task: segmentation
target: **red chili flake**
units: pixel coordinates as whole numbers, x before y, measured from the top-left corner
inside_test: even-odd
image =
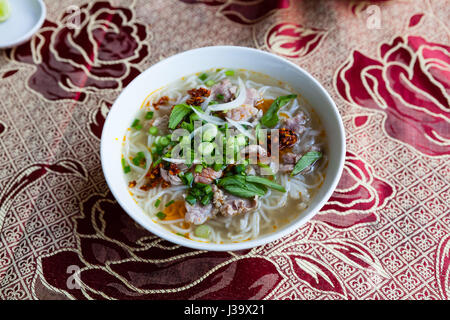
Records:
[[[160,168],[162,167],[162,163],[159,163],[157,166],[153,167],[147,172],[146,176],[147,180],[146,182],[140,189],[144,191],[147,191],[155,187],[164,181],[161,176],[160,173]]]
[[[186,103],[189,105],[199,106],[204,102],[204,98],[200,97],[192,97],[188,99],[187,98]]]
[[[180,173],[181,171],[176,164],[172,163],[171,162],[169,170],[169,174],[174,175],[176,175]]]
[[[278,143],[280,151],[293,146],[298,140],[298,138],[294,131],[289,129],[284,128],[280,128],[278,134],[278,141],[274,140],[273,143],[276,144]],[[268,134],[267,137],[267,146],[268,156],[272,155],[271,154],[272,138],[270,134]]]
[[[164,96],[162,97],[155,103],[153,103],[153,107],[157,110],[158,110],[160,105],[164,105],[168,103],[169,102],[169,98],[168,96]]]
[[[187,93],[193,97],[209,97],[211,93],[211,90],[204,88],[203,89],[202,87],[197,89],[195,88],[192,89],[187,91]]]
[[[131,181],[130,181],[128,186],[130,187],[128,188],[134,188],[136,185],[137,184],[135,180]]]
[[[298,138],[294,131],[289,129],[283,128],[282,127],[279,131],[279,149],[282,150],[289,147],[293,146],[298,140]]]

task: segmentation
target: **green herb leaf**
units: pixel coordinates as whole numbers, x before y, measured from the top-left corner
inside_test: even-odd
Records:
[[[281,192],[286,192],[285,188],[277,183],[274,182],[266,178],[257,176],[246,176],[245,179],[248,182],[256,183],[261,184],[268,187]]]
[[[245,177],[244,177],[240,175],[232,175],[218,180],[218,185],[222,187],[229,185],[235,185],[243,187],[245,186]]]
[[[262,196],[266,194],[267,189],[264,185],[260,185],[250,182],[246,181],[246,177],[241,175],[235,175],[231,176],[228,176],[224,178],[218,180],[218,185],[220,186],[230,193],[239,197],[248,198],[254,197],[256,195]]]
[[[259,194],[251,190],[246,189],[236,185],[227,185],[223,187],[229,193],[238,197],[245,198],[252,198]]]
[[[184,117],[192,112],[191,108],[186,104],[179,104],[174,106],[170,115],[169,119],[169,123],[168,127],[171,129],[175,129],[179,123],[183,120]]]
[[[276,126],[279,120],[278,116],[278,112],[280,108],[286,104],[291,100],[296,98],[298,96],[294,94],[291,95],[281,96],[275,99],[274,101],[266,112],[262,117],[260,122],[265,126],[269,128],[272,128]]]
[[[310,151],[305,154],[299,159],[290,175],[293,176],[299,173],[308,167],[313,164],[322,157],[322,153],[318,151]]]

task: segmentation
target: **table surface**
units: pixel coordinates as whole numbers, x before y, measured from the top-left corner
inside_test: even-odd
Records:
[[[450,92],[449,1],[395,0],[388,1],[212,0],[46,1],[48,12],[44,25],[30,42],[0,54],[0,299],[450,299],[450,165]],[[135,224],[121,209],[108,190],[100,166],[99,145],[102,127],[109,109],[121,90],[139,73],[160,60],[190,48],[226,44],[259,48],[285,57],[307,70],[323,84],[337,104],[345,126],[348,151],[343,176],[331,199],[314,219],[286,238],[249,250],[217,253],[192,250],[164,241]]]

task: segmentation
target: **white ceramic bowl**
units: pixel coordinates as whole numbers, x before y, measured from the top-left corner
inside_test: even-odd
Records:
[[[336,106],[324,88],[308,73],[296,65],[278,56],[262,51],[250,48],[227,46],[216,46],[190,50],[170,57],[154,65],[135,78],[121,93],[110,110],[103,129],[101,140],[101,159],[103,171],[110,190],[124,210],[138,223],[151,232],[169,241],[185,246],[197,249],[217,251],[240,250],[262,245],[286,235],[303,225],[317,213],[330,197],[340,178],[343,168],[345,152],[345,140],[343,124]],[[238,243],[224,244],[204,243],[181,237],[167,230],[153,221],[134,201],[128,191],[120,160],[123,137],[147,95],[151,92],[184,76],[206,70],[212,68],[221,68],[244,69],[263,73],[277,79],[288,83],[309,102],[320,118],[328,136],[328,143],[329,161],[325,181],[307,209],[297,217],[294,221],[272,233],[253,240]]]
[[[11,16],[5,21],[0,23],[0,49],[7,48],[19,45],[27,41],[37,32],[44,22],[46,14],[46,7],[43,0],[10,0]]]

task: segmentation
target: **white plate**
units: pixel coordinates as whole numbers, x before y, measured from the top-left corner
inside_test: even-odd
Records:
[[[32,36],[42,25],[45,19],[46,13],[46,7],[42,0],[11,0],[9,1],[11,8],[11,16],[5,21],[0,23],[0,48],[7,48],[19,45],[29,40]]]

